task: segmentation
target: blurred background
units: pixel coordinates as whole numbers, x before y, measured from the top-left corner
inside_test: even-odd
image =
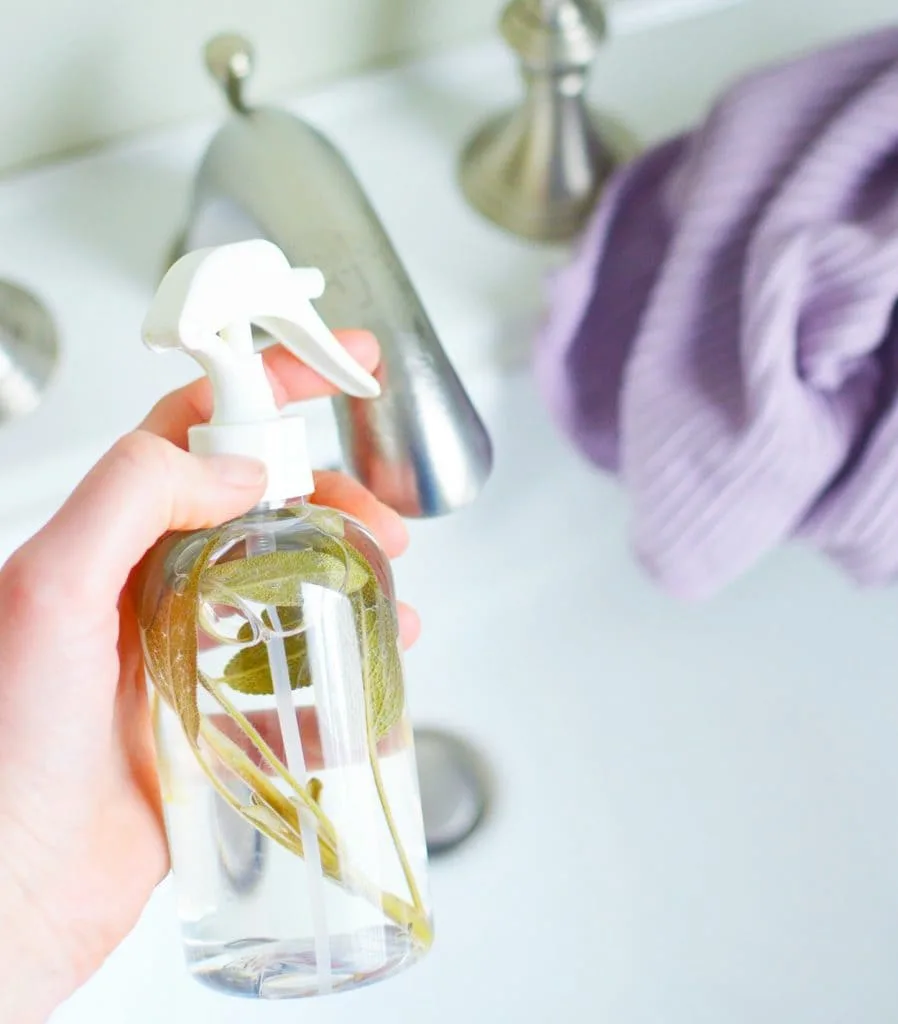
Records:
[[[117,136],[210,113],[218,109],[211,85],[197,70],[197,56],[208,37],[225,30],[248,34],[263,57],[257,73],[257,95],[266,98],[295,94],[352,73],[488,37],[495,29],[501,5],[481,0],[334,0],[259,1],[249,5],[229,0],[200,0],[186,5],[173,0],[161,0],[149,11],[108,0],[47,0],[34,5],[8,5],[3,20],[7,80],[15,85],[17,98],[0,112],[0,167],[7,169]],[[621,32],[595,72],[595,90],[612,104],[631,90],[652,97],[657,116],[683,122],[695,116],[723,84],[758,62],[794,53],[840,36],[884,23],[895,13],[888,0],[790,0],[789,4],[767,0],[613,0],[607,5]]]
[[[551,284],[579,251],[579,233],[605,194],[607,144],[621,163],[703,122],[719,96],[746,73],[897,22],[895,0],[608,0],[605,31],[558,13],[598,8],[588,3],[470,0],[160,0],[144,5],[105,0],[0,3],[6,91],[0,114],[0,562],[48,518],[91,463],[163,393],[194,375],[187,361],[146,353],[139,325],[203,182],[214,213],[228,189],[292,245],[304,236],[295,190],[305,164],[298,159],[283,180],[263,172],[282,163],[282,151],[247,137],[216,164],[209,148],[235,117],[203,63],[206,44],[221,32],[245,35],[256,56],[244,89],[251,105],[278,106],[325,130],[373,202],[412,286],[433,323],[433,344],[450,359],[437,382],[456,404],[445,434],[430,432],[428,463],[442,487],[464,465],[474,490],[433,517],[409,515],[412,549],[395,567],[400,595],[420,609],[425,633],[407,661],[413,719],[427,740],[421,765],[432,846],[437,943],[423,964],[379,986],[331,999],[259,1007],[205,991],[185,973],[170,879],[159,889],[138,928],[91,983],[56,1014],[52,1024],[147,1024],[390,1021],[550,1024],[560,1019],[616,1024],[893,1024],[898,1018],[898,715],[896,603],[892,585],[865,589],[808,545],[784,542],[745,562],[707,601],[681,601],[658,585],[634,551],[631,497],[553,422],[534,350],[549,311],[561,338],[577,328]],[[720,195],[778,135],[781,113],[797,95],[790,86],[721,147],[736,154],[711,181]],[[548,74],[542,100],[526,104],[519,60],[533,58],[535,12],[578,74]],[[309,406],[312,448],[319,465],[350,466],[328,402]],[[650,259],[638,244],[607,250],[609,291],[625,297]],[[370,282],[372,251],[347,245],[329,276]],[[897,144],[888,143],[873,213],[898,196]],[[683,177],[646,191],[644,207],[676,206]],[[898,132],[898,103],[867,123],[867,134]],[[533,121],[512,119],[512,146],[491,118],[525,108]],[[577,382],[581,364],[559,355],[554,364]],[[471,408],[481,417],[493,451],[486,459]],[[715,290],[701,279],[690,294],[713,304]],[[587,127],[586,102],[600,114],[600,136]],[[224,230],[195,217],[200,234]],[[618,253],[632,261],[614,278]]]

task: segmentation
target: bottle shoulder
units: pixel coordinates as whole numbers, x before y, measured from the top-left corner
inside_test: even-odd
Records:
[[[305,581],[348,592],[364,587],[370,593],[376,592],[392,603],[395,599],[391,564],[373,534],[363,524],[340,510],[309,504],[304,504],[277,509],[254,510],[217,528],[165,536],[146,556],[137,577],[138,618],[143,625],[150,623],[168,593],[180,593],[193,581],[200,591],[230,586],[238,591],[248,585],[251,593],[265,593],[276,599],[278,592]]]

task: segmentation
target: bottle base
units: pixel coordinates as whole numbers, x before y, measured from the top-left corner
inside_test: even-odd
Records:
[[[229,944],[195,943],[187,947],[188,964],[193,978],[220,993],[254,999],[275,1000],[299,999],[350,990],[387,978],[415,962],[423,953],[406,932],[399,929],[378,927],[362,932],[330,937],[331,967],[328,977],[329,987],[323,987],[318,973],[313,940],[287,940],[251,939]]]

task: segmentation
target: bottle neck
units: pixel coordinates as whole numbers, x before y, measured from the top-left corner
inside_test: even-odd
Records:
[[[309,504],[308,495],[293,497],[288,499],[264,500],[260,502],[251,509],[249,514],[263,512],[276,511],[288,508],[301,507],[305,506]]]
[[[188,434],[189,451],[203,456],[224,454],[249,456],[263,462],[267,469],[268,485],[262,501],[287,504],[286,495],[310,494],[314,492],[314,478],[308,454],[304,417],[298,414],[252,423],[240,423],[231,425],[204,423],[191,427]]]

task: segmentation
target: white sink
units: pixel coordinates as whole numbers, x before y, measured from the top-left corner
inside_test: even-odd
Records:
[[[421,82],[385,77],[363,92],[338,92],[316,109],[358,162],[495,437],[496,473],[481,500],[463,515],[413,526],[413,549],[396,567],[401,592],[423,612],[425,635],[408,660],[413,711],[421,725],[449,726],[487,752],[497,781],[495,812],[468,844],[432,867],[438,938],[426,963],[385,984],[323,1001],[259,1006],[218,996],[191,982],[183,968],[170,888],[161,887],[136,930],[93,981],[54,1016],[54,1024],[249,1024],[425,1021],[429,1024],[584,1021],[623,1024],[893,1023],[898,1017],[898,712],[896,604],[893,594],[859,594],[814,556],[799,550],[782,551],[720,599],[695,609],[667,601],[637,571],[626,548],[626,506],[616,487],[581,463],[550,425],[524,369],[509,369],[496,353],[525,351],[539,301],[535,283],[549,258],[496,235],[465,209],[452,183],[451,162],[466,123],[447,114],[445,136],[424,130],[420,118]],[[0,435],[0,558],[54,508],[70,481],[163,390],[191,375],[187,363],[140,352],[136,333],[206,132],[189,131],[144,142],[0,188],[0,274],[11,271],[44,294],[62,325],[66,359],[56,390],[35,417]],[[459,77],[458,93],[471,96],[481,88],[476,75]],[[416,177],[394,173],[402,165],[420,168]]]
[[[183,974],[169,888],[161,889],[136,932],[92,984],[58,1015],[54,1024],[179,1021],[391,1024],[397,1020],[479,1024],[567,1020],[643,1024],[895,1021],[898,1008],[894,955],[898,918],[895,854],[898,844],[898,689],[895,684],[894,597],[860,596],[807,554],[783,552],[726,596],[702,608],[681,607],[660,596],[636,571],[625,548],[625,508],[614,487],[583,468],[552,432],[525,376],[514,376],[480,398],[497,443],[497,472],[481,502],[465,514],[415,527],[412,551],[396,566],[401,592],[422,610],[426,632],[409,660],[413,712],[420,723],[450,726],[488,752],[499,788],[493,816],[467,845],[432,867],[438,939],[428,961],[397,979],[354,994],[304,1004],[255,1007],[207,993]]]

